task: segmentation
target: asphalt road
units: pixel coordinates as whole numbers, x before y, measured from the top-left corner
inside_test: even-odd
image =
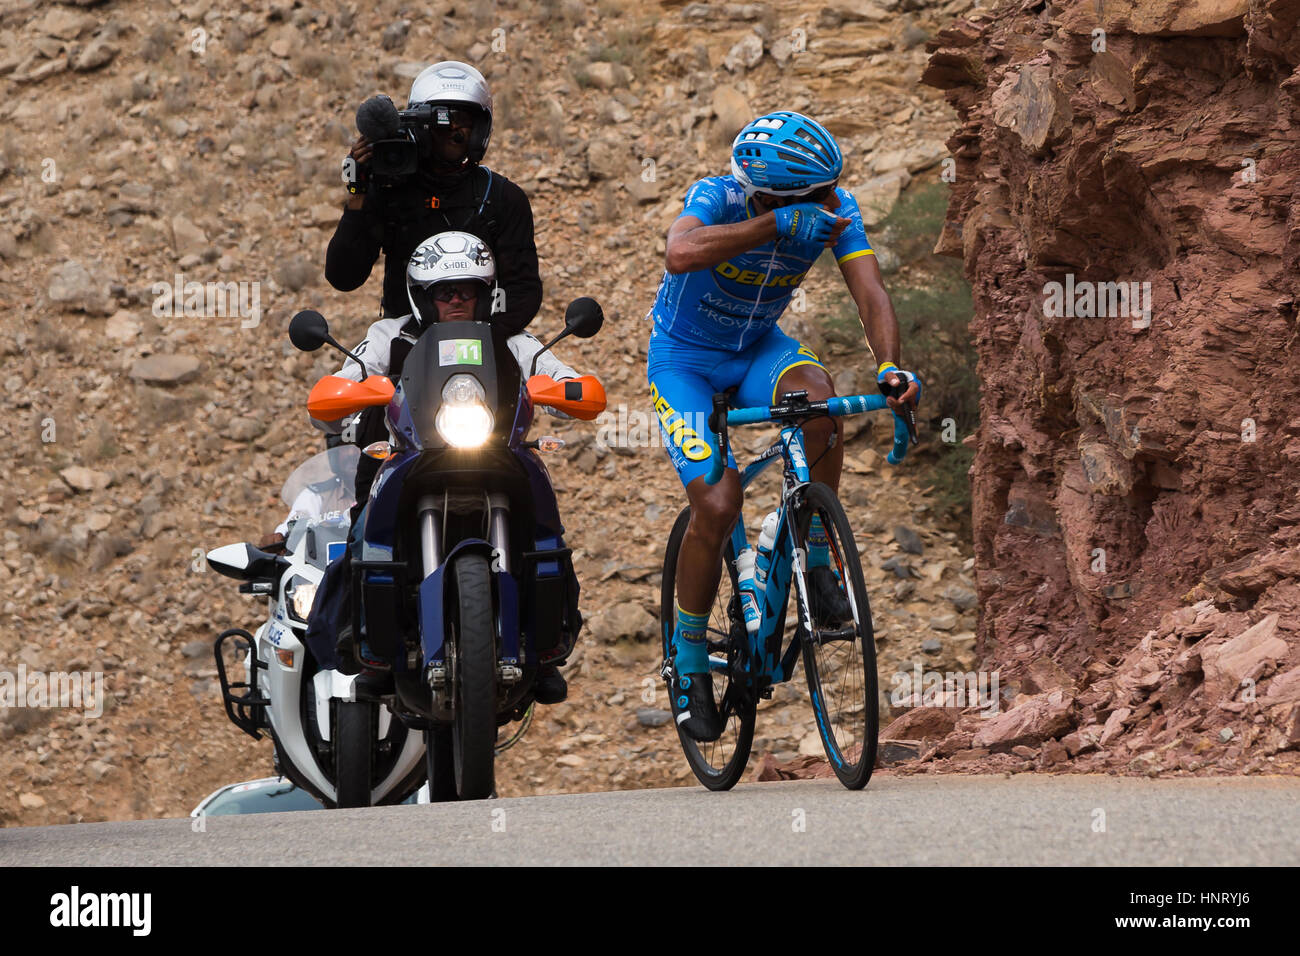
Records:
[[[1300,865],[1300,778],[1256,778],[1161,780],[1076,775],[1022,776],[876,776],[865,791],[850,793],[831,780],[744,784],[729,793],[714,794],[697,787],[505,799],[469,803],[208,818],[201,833],[187,819],[0,829],[0,865],[127,866],[156,865],[595,864],[1106,865]]]

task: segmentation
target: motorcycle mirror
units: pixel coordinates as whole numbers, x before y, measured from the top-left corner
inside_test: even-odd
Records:
[[[573,300],[566,309],[565,317],[566,331],[581,338],[590,338],[596,335],[602,327],[604,319],[603,311],[599,303],[593,298],[584,296]]]
[[[294,315],[289,325],[288,332],[292,344],[299,350],[309,352],[317,350],[330,340],[328,323],[320,313],[314,310],[303,310]]]
[[[604,318],[603,312],[598,302],[590,297],[581,297],[572,301],[566,309],[564,330],[544,345],[534,357],[529,372],[529,378],[536,373],[537,361],[542,353],[549,350],[557,343],[570,335],[576,335],[581,338],[590,338],[597,334],[603,324]]]
[[[318,350],[323,344],[328,344],[361,366],[361,381],[365,380],[368,374],[363,363],[356,355],[339,345],[330,335],[327,320],[316,310],[303,310],[294,315],[290,322],[288,332],[292,344],[299,350],[309,352]]]

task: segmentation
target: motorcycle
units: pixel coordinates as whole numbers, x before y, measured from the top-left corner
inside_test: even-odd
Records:
[[[235,627],[220,633],[213,650],[226,714],[237,727],[257,740],[267,731],[273,740],[276,770],[329,807],[351,807],[401,803],[423,784],[426,771],[421,734],[412,732],[385,707],[358,694],[358,677],[319,667],[305,643],[308,613],[327,565],[341,557],[348,543],[349,509],[355,501],[353,481],[360,452],[354,445],[343,445],[317,454],[295,469],[283,486],[281,497],[290,509],[283,555],[272,554],[247,543],[225,545],[208,552],[207,562],[216,572],[241,581],[240,592],[268,597],[268,617],[254,635]],[[242,655],[245,681],[230,680],[228,659]]]
[[[482,322],[439,322],[422,333],[407,356],[397,385],[384,376],[364,375],[360,382],[329,374],[316,383],[308,398],[309,414],[320,421],[335,421],[371,406],[385,406],[390,440],[369,445],[363,452],[381,461],[366,507],[358,519],[350,574],[352,647],[372,694],[406,727],[423,733],[431,800],[487,798],[495,792],[495,750],[500,727],[531,717],[535,676],[542,665],[567,659],[581,626],[571,548],[566,548],[554,490],[538,452],[562,448],[560,439],[525,440],[537,405],[590,421],[606,406],[603,388],[591,375],[557,382],[521,369],[501,332]],[[330,336],[327,322],[317,311],[303,311],[290,321],[289,336],[296,348],[312,352],[326,344],[357,360]],[[599,332],[604,316],[595,300],[581,297],[567,307],[565,329],[540,351],[571,335],[588,338]]]

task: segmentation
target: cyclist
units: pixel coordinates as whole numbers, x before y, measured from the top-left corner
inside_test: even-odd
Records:
[[[825,247],[831,249],[858,310],[869,346],[879,362],[876,381],[887,396],[903,383],[907,390],[888,404],[897,414],[917,403],[920,382],[898,366],[900,332],[854,197],[837,186],[844,160],[834,137],[819,123],[796,112],[776,110],[747,123],[731,145],[731,175],[701,179],[687,191],[683,210],[668,231],[664,274],[648,318],[652,318],[646,376],[669,454],[690,499],[691,517],[680,552],[677,576],[677,617],[673,635],[671,691],[678,723],[687,735],[703,742],[717,739],[723,730],[709,677],[705,629],[719,581],[723,548],[742,507],[742,491],[734,460],[715,487],[704,482],[716,437],[706,424],[714,393],[736,387],[735,403],[743,407],[769,405],[787,392],[806,391],[810,402],[835,396],[832,379],[817,355],[776,326],[791,297]],[[829,560],[825,531],[814,517],[807,558],[811,611],[821,625],[845,620],[852,614]],[[842,463],[842,427],[837,418],[811,419],[802,427],[813,478],[837,490]]]

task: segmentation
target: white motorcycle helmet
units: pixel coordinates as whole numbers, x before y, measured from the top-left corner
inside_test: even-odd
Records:
[[[492,131],[492,99],[486,80],[478,70],[468,64],[457,61],[441,61],[426,68],[413,81],[408,101],[408,108],[423,103],[465,109],[474,114],[474,118],[467,156],[470,162],[477,163],[481,161],[486,151]]]
[[[488,322],[492,311],[496,273],[494,256],[485,242],[468,232],[449,231],[434,235],[421,242],[412,255],[407,267],[406,282],[409,301],[414,315],[423,327],[438,322],[437,306],[433,296],[437,286],[450,282],[476,282],[482,287],[476,302],[474,320]]]

